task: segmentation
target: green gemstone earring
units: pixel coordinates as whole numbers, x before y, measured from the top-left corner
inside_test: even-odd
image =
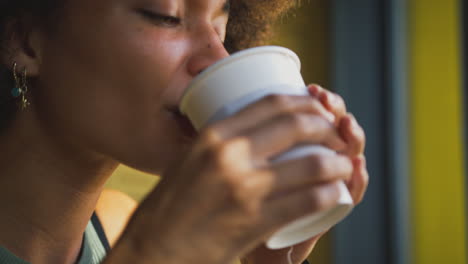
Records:
[[[21,97],[20,107],[22,110],[26,109],[29,104],[30,104],[27,98],[26,97],[26,93],[28,92],[27,79],[27,71],[26,67],[23,69],[21,79],[18,77],[17,72],[17,64],[18,63],[14,62],[13,67],[13,75],[15,83],[15,87],[11,90],[11,95],[15,98]]]
[[[20,88],[16,88],[16,87],[12,89],[11,92],[12,96],[15,98],[19,97],[21,94],[21,90]]]

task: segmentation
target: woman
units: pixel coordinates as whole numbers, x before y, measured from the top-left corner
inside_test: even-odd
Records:
[[[316,86],[310,86],[310,97],[270,96],[230,118],[205,129],[197,135],[177,110],[181,95],[189,82],[201,71],[218,60],[228,56],[228,52],[251,46],[267,33],[268,22],[291,6],[290,1],[215,0],[6,0],[0,4],[1,60],[2,64],[1,83],[0,186],[4,187],[0,195],[0,236],[1,254],[20,263],[86,263],[102,257],[91,249],[105,244],[104,238],[99,245],[88,242],[101,231],[96,217],[90,222],[106,180],[120,163],[163,176],[162,180],[135,212],[123,234],[105,259],[104,263],[197,263],[210,264],[229,263],[241,257],[244,263],[288,264],[288,249],[273,251],[266,249],[262,243],[272,232],[293,219],[330,207],[337,199],[336,181],[346,180],[356,203],[361,200],[367,184],[367,174],[363,155],[364,133],[353,117],[347,113],[341,98]],[[315,155],[298,160],[275,165],[268,163],[268,158],[300,142],[323,144],[339,152],[336,157]],[[302,263],[317,241],[317,237],[293,247],[292,263]],[[130,214],[123,206],[118,215],[122,220]],[[105,208],[97,214],[106,215]]]

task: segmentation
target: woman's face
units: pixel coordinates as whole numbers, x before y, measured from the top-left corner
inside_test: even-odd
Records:
[[[48,131],[54,135],[58,135],[68,143],[77,144],[89,151],[107,156],[140,169],[155,172],[163,170],[166,164],[181,155],[188,147],[193,136],[174,112],[188,83],[201,71],[221,58],[228,56],[223,44],[228,16],[228,6],[225,0],[68,0],[56,30],[44,39],[41,48],[39,75],[33,89],[35,108]]]

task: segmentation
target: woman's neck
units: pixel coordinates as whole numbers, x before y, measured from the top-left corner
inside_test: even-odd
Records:
[[[80,251],[84,231],[94,209],[105,182],[117,166],[116,162],[89,154],[58,142],[57,138],[47,134],[32,118],[26,118],[27,114],[23,114],[22,118],[18,118],[12,126],[0,138],[0,184],[3,188],[0,192],[0,244],[21,258],[32,263],[74,263]]]

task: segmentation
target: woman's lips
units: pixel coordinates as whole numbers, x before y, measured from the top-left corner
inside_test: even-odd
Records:
[[[188,118],[184,115],[182,114],[178,108],[179,107],[173,106],[175,107],[167,107],[167,109],[171,116],[176,122],[185,136],[191,139],[194,139],[197,135],[198,134]]]

